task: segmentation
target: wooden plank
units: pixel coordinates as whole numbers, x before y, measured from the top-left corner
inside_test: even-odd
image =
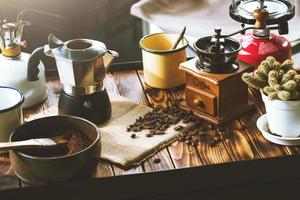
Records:
[[[230,156],[235,160],[243,160],[256,159],[260,158],[259,155],[251,141],[244,129],[237,120],[234,120],[224,127],[224,130],[222,134],[224,138],[223,137],[223,141]]]
[[[260,115],[260,113],[256,111],[252,111],[252,113],[247,114],[249,115],[244,115],[240,118],[239,122],[244,129],[245,127],[245,131],[250,139],[255,148],[258,153],[260,158],[265,158],[282,156],[291,154],[291,152],[288,147],[283,146],[275,144],[272,143],[265,139],[256,126],[256,122]]]
[[[174,164],[173,166],[172,160],[168,151],[167,148],[164,148],[152,157],[147,160],[144,164],[144,168],[146,172],[157,171],[161,171],[165,170],[174,169]]]
[[[3,190],[11,189],[15,189],[20,187],[20,183],[18,178],[16,176],[12,175],[0,175],[0,191]]]
[[[98,165],[97,166],[96,172],[94,177],[99,178],[99,177],[103,177],[114,176],[115,175],[112,167],[110,163],[108,163],[105,161],[99,161]]]
[[[228,153],[224,145],[225,144],[221,142],[215,145],[210,145],[210,139],[208,138],[212,138],[217,134],[218,134],[216,130],[209,130],[208,133],[209,137],[205,137],[200,141],[198,146],[197,149],[202,161],[203,161],[204,164],[214,164],[230,162],[232,161],[232,159]]]
[[[20,186],[19,180],[16,175],[15,175],[10,162],[8,154],[4,154],[0,155],[0,191],[3,190],[14,188],[19,188]]]
[[[104,85],[108,92],[113,93],[119,95],[120,95],[119,89],[117,85],[117,83],[113,74],[112,73],[108,73],[106,76],[106,77],[104,80]],[[132,169],[124,170],[114,165],[112,165],[112,168],[115,175],[120,175],[131,174],[140,173],[144,172],[142,166],[137,167]],[[124,91],[124,89],[122,86],[121,91]]]
[[[199,144],[202,146],[197,145],[199,146],[197,148],[201,158],[203,164],[213,164],[233,161],[235,157],[232,157],[228,152],[228,150],[227,143],[222,142],[224,143],[222,145],[218,144],[217,146],[213,146],[207,145],[209,142],[206,137],[206,141],[205,141]],[[172,93],[173,97],[177,99],[182,98],[184,98],[184,90],[182,89],[176,89],[178,90],[173,90]],[[218,132],[215,130],[213,131],[209,131],[209,135],[213,136],[212,137],[217,134],[218,135],[219,134],[221,138],[225,139],[224,134],[224,132]],[[208,158],[205,154],[205,152],[200,152],[204,149],[205,149],[211,152],[212,154],[211,156],[215,154],[215,156],[213,157],[208,156]],[[217,149],[215,148],[219,148],[218,151],[214,151]],[[221,157],[218,155],[222,155]]]
[[[14,171],[13,170],[9,159],[9,155],[7,154],[1,154],[0,157],[0,175],[8,175],[12,176],[14,175]]]
[[[180,145],[180,143],[177,143],[179,149],[176,149],[174,145],[173,148],[169,148],[170,154],[174,163],[176,163],[176,167],[180,168],[181,167],[187,167],[187,160],[189,164],[195,164],[197,166],[204,164],[213,164],[218,163],[229,162],[232,160],[226,150],[223,143],[221,143],[213,147],[208,144],[208,140],[203,142],[200,142],[197,148],[198,154],[200,156],[194,156],[196,151],[190,151],[193,147],[188,148],[188,145]],[[143,83],[144,89],[148,98],[152,105],[165,107],[166,103],[169,98],[174,99],[178,99],[183,97],[183,88],[181,87],[170,90],[160,90],[152,88],[144,84],[143,77],[143,72],[138,70],[139,77],[142,83]],[[192,160],[184,158],[183,156],[177,156],[178,152],[182,152],[182,154],[188,155]],[[213,131],[208,134],[215,134]],[[178,158],[182,158],[179,161]],[[176,155],[176,157],[172,157]],[[194,165],[188,166],[190,167]],[[181,148],[184,147],[184,149]]]
[[[121,95],[128,98],[137,103],[143,104],[145,105],[149,105],[149,103],[144,93],[143,88],[139,80],[137,73],[134,71],[126,71],[121,73],[119,72],[114,72],[114,75],[120,94]],[[144,163],[144,167],[145,171],[153,171],[169,169],[173,169],[175,167],[174,166],[171,159],[169,154],[167,151],[167,149],[163,149],[163,150],[159,152],[147,161]],[[158,163],[154,163],[154,160],[156,160],[158,159],[161,161]]]
[[[135,71],[125,71],[123,72],[117,72],[113,73],[113,74],[115,78],[118,90],[120,95],[126,97],[130,99],[136,103],[142,104],[144,105],[148,105],[148,102],[143,92],[143,89],[140,83],[136,73]]]
[[[189,167],[199,166],[204,165],[203,161],[202,161],[196,148],[186,144],[185,142],[176,141],[169,147],[169,151],[176,167],[176,168]],[[166,92],[169,97],[173,99],[179,99],[184,97],[184,92],[183,87],[174,89],[169,92],[170,93]]]
[[[176,168],[180,168],[189,167],[199,166],[203,165],[203,161],[201,160],[199,155],[195,147],[188,145],[184,142],[175,141],[175,142],[171,144],[168,148],[169,151],[173,162]]]
[[[179,168],[196,166],[203,165],[203,164],[195,147],[188,146],[186,143],[182,142],[176,141],[169,148],[168,146],[168,151],[171,157],[171,162],[174,164],[175,168]],[[148,86],[144,83],[143,71],[139,70],[138,73],[139,79],[142,85],[145,92],[146,96],[152,107],[165,107],[167,106],[167,102],[169,98],[172,99],[176,98],[173,93],[179,92],[183,90],[177,88],[173,90],[165,90],[155,89]],[[180,94],[178,98],[182,97]]]
[[[24,119],[28,118],[32,115],[42,112],[52,107],[57,107],[58,105],[59,95],[61,90],[61,86],[60,82],[58,78],[52,78],[47,80],[47,98],[42,104],[30,109],[24,110]],[[97,166],[96,172],[95,172],[94,176],[97,177],[114,176],[114,173],[111,164],[110,164],[106,162],[100,161]],[[110,81],[111,77],[109,76],[108,75],[105,79],[106,85],[108,89],[111,89],[110,85],[111,79]],[[21,181],[21,185],[22,187],[26,187],[31,186],[31,185]]]
[[[134,174],[143,173],[144,171],[143,167],[142,165],[135,168],[127,169],[125,170],[114,165],[112,166],[113,168],[114,173],[116,176],[123,175],[127,175]]]
[[[233,160],[231,161],[244,160],[258,158],[258,154],[252,144],[246,133],[241,127],[237,128],[237,120],[233,120],[224,126],[224,130],[218,131],[218,132],[223,140],[223,144],[230,157]],[[176,98],[180,98],[184,96],[184,90],[173,92],[174,97]]]

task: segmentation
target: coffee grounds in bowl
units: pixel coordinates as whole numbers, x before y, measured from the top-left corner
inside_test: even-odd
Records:
[[[57,134],[54,138],[58,136],[68,141],[67,144],[63,145],[59,145],[51,147],[45,147],[25,150],[21,151],[21,152],[31,156],[40,157],[51,157],[68,156],[76,153],[84,149],[90,145],[91,145],[92,141],[91,139],[84,134],[79,131],[75,130],[66,130],[61,134]]]
[[[71,155],[80,151],[84,149],[89,146],[92,142],[86,135],[81,133],[81,132],[75,130],[71,130],[64,133],[63,137],[69,141],[67,145],[67,153],[64,155]]]

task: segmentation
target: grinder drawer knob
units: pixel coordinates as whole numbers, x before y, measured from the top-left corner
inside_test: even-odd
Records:
[[[194,105],[197,106],[204,108],[203,107],[205,106],[203,101],[200,99],[194,99],[193,102]]]

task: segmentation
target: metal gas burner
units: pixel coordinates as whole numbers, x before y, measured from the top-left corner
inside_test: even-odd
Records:
[[[280,35],[289,34],[288,21],[295,16],[295,11],[294,0],[233,0],[229,9],[231,17],[235,20],[241,22],[243,27],[247,24],[254,24],[254,26],[252,34],[247,34],[241,38],[242,49],[239,53],[238,59],[246,63],[256,66],[258,66],[262,60],[269,56],[274,56],[278,61],[282,62],[287,59],[291,58],[291,46],[288,40]],[[270,32],[272,30],[278,30],[279,35]],[[264,48],[264,52],[260,50]]]
[[[255,19],[252,14],[256,9],[266,9],[269,14],[268,19],[267,17],[266,22],[268,25],[275,24],[279,24],[283,22],[285,22],[293,18],[295,14],[295,7],[292,0],[233,0],[231,5],[229,9],[230,13],[230,16],[237,21],[247,24],[254,24],[256,20]]]

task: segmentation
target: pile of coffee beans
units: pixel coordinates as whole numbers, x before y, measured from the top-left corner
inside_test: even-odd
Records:
[[[172,125],[178,124],[181,120],[187,126],[178,125],[174,127],[174,130],[179,132],[178,139],[179,141],[183,141],[192,146],[197,146],[201,140],[205,137],[209,137],[208,140],[210,145],[214,146],[221,141],[221,137],[217,134],[212,137],[208,134],[208,130],[215,130],[215,127],[212,125],[205,125],[205,123],[190,110],[185,110],[181,109],[179,105],[181,100],[169,100],[168,104],[171,106],[164,108],[155,108],[143,116],[141,116],[132,124],[127,127],[127,132],[138,132],[144,130],[148,130],[150,131],[144,135],[147,137],[152,137],[156,135],[162,135],[166,133],[165,131]],[[138,136],[134,133],[130,135],[133,139]]]
[[[220,132],[215,132],[215,127],[210,125],[206,126],[202,123],[191,123],[184,127],[183,127],[179,125],[175,127],[174,128],[175,131],[179,131],[179,133],[178,140],[186,143],[195,147],[198,146],[199,142],[204,141],[208,141],[208,145],[214,146],[221,142],[221,137],[219,133]],[[214,130],[214,131],[210,131],[215,134],[213,134],[209,133],[209,130]]]

